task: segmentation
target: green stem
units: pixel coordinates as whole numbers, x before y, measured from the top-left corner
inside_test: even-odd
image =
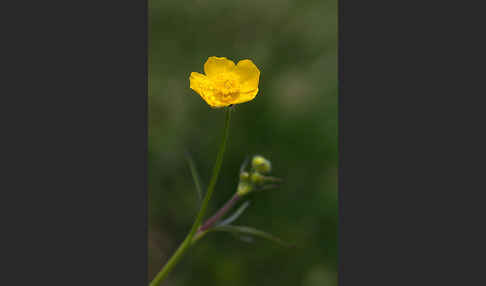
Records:
[[[222,140],[216,159],[209,185],[200,209],[189,233],[176,251],[169,260],[155,277],[149,285],[150,286],[157,286],[165,279],[175,265],[177,264],[184,254],[193,243],[193,237],[198,229],[202,221],[216,184],[222,163],[227,141],[228,141],[230,121],[231,117],[231,108],[227,108],[226,113],[226,117]]]

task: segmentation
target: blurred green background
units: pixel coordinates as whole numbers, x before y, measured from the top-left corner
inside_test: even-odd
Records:
[[[236,190],[239,167],[247,155],[260,154],[272,160],[274,176],[284,178],[285,182],[280,188],[252,195],[250,207],[234,224],[254,227],[271,233],[298,246],[292,249],[284,248],[262,239],[256,239],[251,243],[245,242],[228,233],[210,233],[187,254],[169,276],[164,285],[299,285],[306,286],[337,285],[337,231],[338,217],[337,194],[337,98],[338,94],[337,71],[337,0],[203,1],[149,0],[150,49],[149,70],[149,161],[148,172],[149,196],[149,280],[154,277],[188,232],[197,212],[197,195],[184,155],[189,150],[207,187],[222,133],[224,110],[210,108],[189,86],[190,72],[203,72],[203,64],[209,56],[224,56],[236,62],[249,57],[261,71],[259,93],[253,101],[238,105],[232,117],[230,137],[218,183],[207,215],[214,213]]]

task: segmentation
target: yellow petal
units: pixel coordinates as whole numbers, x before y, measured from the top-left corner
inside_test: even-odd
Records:
[[[220,101],[214,88],[211,80],[205,75],[196,72],[192,72],[190,76],[190,88],[197,92],[205,102],[213,108],[217,108],[222,107],[227,105]]]
[[[197,92],[199,95],[203,96],[205,90],[207,90],[210,84],[209,79],[204,75],[196,72],[192,72],[190,76],[190,88]]]
[[[213,56],[208,58],[208,59],[204,65],[204,71],[207,76],[211,78],[216,78],[219,74],[226,73],[230,72],[234,70],[235,66],[234,62],[224,57],[215,57]]]
[[[238,63],[235,69],[236,74],[240,77],[240,88],[242,92],[251,92],[258,89],[259,79],[260,75],[260,71],[252,61],[248,59],[246,59],[238,62]]]
[[[237,104],[250,101],[253,99],[254,99],[258,92],[259,91],[258,88],[257,89],[249,92],[241,93],[240,94],[238,98],[233,102],[231,103],[233,104]]]

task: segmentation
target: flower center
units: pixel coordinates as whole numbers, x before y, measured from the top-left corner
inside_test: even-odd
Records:
[[[217,89],[221,94],[221,95],[225,97],[233,95],[239,92],[239,82],[237,76],[233,74],[229,73],[227,73],[219,75],[215,81],[215,85]]]

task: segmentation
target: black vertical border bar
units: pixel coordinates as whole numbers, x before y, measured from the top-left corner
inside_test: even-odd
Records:
[[[338,285],[343,286],[343,255],[342,257],[343,249],[343,196],[342,198],[343,190],[343,99],[343,56],[343,9],[342,0],[336,0],[338,8],[338,66],[338,138],[338,221]]]
[[[0,285],[147,285],[148,243],[147,139],[148,84],[148,0],[113,1],[108,0],[12,2],[10,7],[4,8],[8,32],[2,35],[3,68],[6,75],[2,80],[2,113],[3,117],[1,159],[3,172],[0,181],[2,218],[6,219],[7,223],[2,222],[2,262],[6,267],[0,276]]]
[[[484,31],[481,14],[483,10],[472,6],[441,3],[439,13],[435,1],[362,1],[338,0],[338,7],[339,147],[339,203],[338,286],[367,285],[484,285],[484,198],[484,104],[479,103],[484,95],[484,80],[477,80],[484,65],[484,44],[480,44]]]
[[[152,0],[144,0],[145,8],[145,12],[144,17],[145,21],[144,38],[145,48],[144,46],[145,54],[145,65],[144,69],[145,73],[145,100],[144,104],[145,108],[144,113],[145,118],[144,133],[144,147],[143,182],[143,189],[144,199],[143,208],[145,216],[143,231],[143,238],[144,242],[141,244],[145,247],[144,256],[144,260],[142,263],[142,267],[145,273],[140,279],[143,281],[143,285],[148,285],[149,282],[148,277],[148,222],[149,218],[148,211],[148,140],[148,97],[150,94],[150,53],[149,46],[150,24],[149,11],[150,7],[149,2]]]

